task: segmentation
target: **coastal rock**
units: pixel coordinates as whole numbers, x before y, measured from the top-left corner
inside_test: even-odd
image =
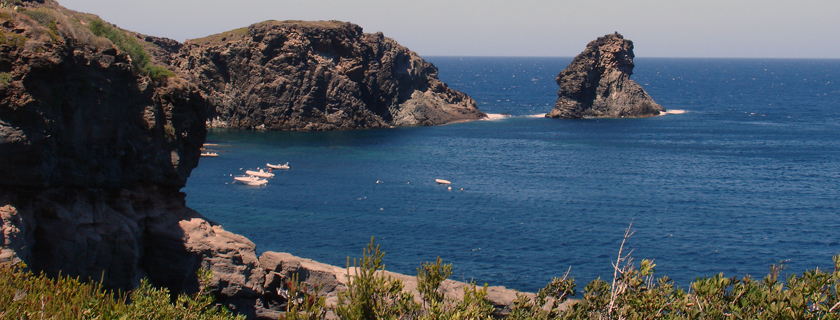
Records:
[[[168,46],[169,50],[156,52],[159,61],[168,63],[183,77],[198,85],[210,103],[208,124],[212,127],[310,131],[380,128],[395,126],[434,125],[485,117],[470,97],[449,87],[438,79],[436,68],[411,51],[381,33],[367,34],[357,25],[336,21],[268,21],[200,39],[188,40],[182,47]],[[160,42],[159,38],[143,37],[147,41]]]
[[[665,109],[655,102],[640,85],[629,79],[635,66],[633,61],[634,57],[632,41],[624,39],[622,35],[616,33],[601,37],[589,43],[584,51],[573,59],[567,68],[560,73],[556,80],[560,87],[557,100],[553,109],[545,117],[566,119],[597,118],[647,117],[659,115]]]
[[[51,1],[22,1],[17,10],[0,7],[0,186],[0,264],[22,260],[35,271],[103,281],[108,288],[131,289],[145,276],[155,285],[168,287],[175,292],[190,292],[197,289],[196,270],[203,265],[214,271],[213,287],[222,302],[245,314],[252,314],[262,290],[264,275],[257,262],[254,244],[243,237],[231,234],[185,206],[185,195],[179,191],[197,164],[206,135],[205,121],[208,104],[194,84],[176,77],[154,81],[133,70],[131,57],[107,40],[92,35],[85,26],[96,17],[68,10]]]

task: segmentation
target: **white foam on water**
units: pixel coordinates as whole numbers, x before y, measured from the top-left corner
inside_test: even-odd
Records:
[[[542,113],[540,114],[528,115],[525,117],[532,118],[544,118],[546,115],[546,113]]]
[[[488,113],[487,116],[487,117],[481,119],[481,120],[490,121],[498,120],[508,118],[512,116],[508,114],[492,114]]]
[[[669,110],[667,111],[661,111],[660,113],[660,117],[661,115],[678,114],[683,114],[689,112],[686,110]]]

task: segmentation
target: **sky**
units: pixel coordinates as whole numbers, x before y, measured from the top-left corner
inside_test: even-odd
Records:
[[[590,40],[617,31],[634,42],[636,57],[774,58],[823,58],[840,59],[840,0],[515,0],[294,0],[56,0],[63,6],[73,10],[95,14],[124,29],[184,41],[247,26],[264,20],[337,20],[355,23],[369,33],[380,32],[423,56],[521,56],[572,57],[581,52]]]

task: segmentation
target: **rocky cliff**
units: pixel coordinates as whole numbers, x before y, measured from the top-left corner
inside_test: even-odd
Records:
[[[333,21],[306,22],[302,21],[266,21],[248,27],[189,41],[179,47],[160,38],[141,36],[141,38],[165,50],[154,51],[156,58],[163,63],[167,63],[183,77],[198,85],[212,106],[209,111],[210,125],[216,127],[249,128],[276,130],[334,130],[441,124],[484,117],[470,97],[449,87],[437,78],[437,69],[413,52],[379,33],[367,35],[358,25]]]
[[[132,65],[132,58],[106,39],[93,35],[87,27],[97,17],[66,10],[53,1],[19,1],[16,8],[0,5],[0,263],[22,260],[33,269],[53,275],[59,274],[104,280],[106,287],[130,289],[144,276],[157,285],[170,287],[176,292],[196,288],[195,272],[200,266],[211,267],[216,274],[213,285],[229,303],[248,297],[252,310],[256,297],[263,293],[261,271],[251,241],[222,230],[185,205],[184,195],[179,191],[199,161],[200,148],[206,137],[205,121],[208,104],[194,84],[176,77],[154,81],[138,73]]]
[[[597,118],[647,117],[659,115],[665,109],[655,102],[640,85],[630,79],[634,68],[633,42],[625,39],[620,34],[616,33],[600,37],[589,43],[584,51],[574,58],[568,67],[559,74],[556,81],[560,87],[557,100],[553,109],[545,117],[566,119]]]

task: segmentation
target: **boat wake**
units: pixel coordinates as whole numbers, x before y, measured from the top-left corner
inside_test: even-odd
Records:
[[[488,112],[487,117],[481,119],[481,120],[488,121],[492,121],[499,120],[516,117],[533,118],[544,118],[546,114],[545,113],[530,115],[514,116],[510,114],[489,114]]]
[[[669,110],[667,111],[662,111],[660,112],[660,116],[664,115],[679,114],[683,114],[689,112],[686,110]]]
[[[480,119],[483,120],[488,121],[492,121],[499,120],[511,117],[511,115],[509,114],[492,114],[488,113],[487,116],[487,117]]]

